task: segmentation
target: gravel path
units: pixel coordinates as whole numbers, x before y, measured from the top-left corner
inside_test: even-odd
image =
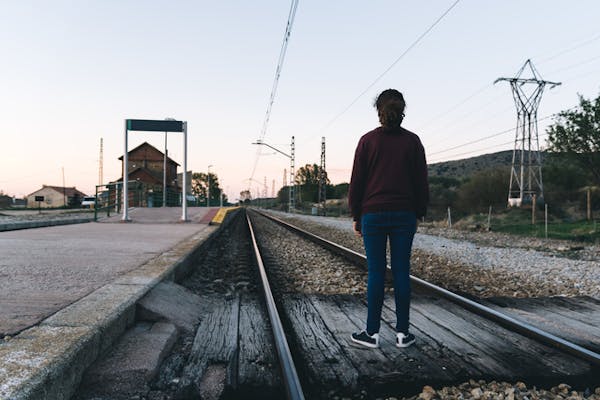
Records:
[[[569,246],[569,242],[547,240],[547,245],[542,249],[541,244],[536,242],[537,250],[531,247],[532,239],[491,233],[453,232],[449,230],[420,227],[414,241],[412,259],[412,273],[419,277],[454,291],[478,297],[495,297],[499,296],[520,297],[534,297],[560,295],[568,296],[587,295],[600,298],[600,267],[595,246],[590,246],[585,256],[585,260],[575,251],[561,251]],[[364,254],[362,239],[354,236],[349,219],[295,215],[273,212],[276,216],[294,223],[320,235]],[[440,235],[456,237],[444,237]]]

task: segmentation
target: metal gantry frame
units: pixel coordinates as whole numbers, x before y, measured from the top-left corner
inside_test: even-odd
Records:
[[[325,137],[322,137],[321,148],[321,157],[319,174],[319,178],[318,201],[320,210],[319,210],[322,215],[326,216],[326,193],[327,185],[326,162],[326,146]]]
[[[537,112],[545,86],[549,85],[550,89],[562,83],[542,80],[529,58],[518,72],[515,78],[498,78],[494,83],[501,81],[506,81],[510,83],[517,111],[517,121],[508,195],[508,207],[516,206],[520,207],[524,204],[532,204],[534,198],[543,203],[544,193],[543,195],[542,163],[539,142],[537,122]],[[528,67],[533,77],[527,78],[521,77]],[[526,84],[528,88],[535,85],[529,92],[525,91]]]
[[[182,213],[181,222],[187,222],[187,130],[187,121],[179,121],[171,119],[161,120],[153,120],[125,119],[124,140],[123,171],[123,213],[122,220],[125,222],[130,221],[128,213],[128,131],[135,131],[175,132],[183,132],[183,153],[184,157],[183,164]]]
[[[295,209],[295,139],[292,135],[291,141],[291,145],[290,168],[290,178],[289,193],[288,212],[293,213]]]
[[[290,183],[288,187],[289,191],[288,210],[289,213],[292,213],[295,208],[295,203],[294,199],[295,195],[295,140],[293,135],[291,141],[291,153],[287,154],[276,148],[266,143],[261,139],[259,139],[255,142],[251,143],[257,145],[262,145],[266,146],[287,157],[290,159]],[[285,181],[286,173],[284,169],[284,187],[285,185]],[[249,180],[253,180],[251,177]],[[266,187],[266,181],[265,184]]]

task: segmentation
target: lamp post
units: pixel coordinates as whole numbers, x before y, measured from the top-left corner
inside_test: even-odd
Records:
[[[208,170],[207,179],[207,208],[210,207],[210,168],[214,166],[212,165],[208,165],[208,167],[207,172]]]
[[[165,137],[164,135],[165,141],[165,148],[163,164],[163,207],[167,207],[167,160],[168,156],[167,141],[167,137],[168,133],[169,132],[165,131]],[[176,121],[174,120],[176,119],[168,117],[164,119],[167,121]]]
[[[288,211],[290,213],[292,213],[295,207],[294,204],[295,186],[294,181],[295,157],[295,151],[294,136],[292,136],[291,147],[291,155],[287,154],[280,150],[266,143],[261,139],[259,139],[251,144],[258,145],[262,145],[266,146],[290,159],[290,183],[289,188]]]

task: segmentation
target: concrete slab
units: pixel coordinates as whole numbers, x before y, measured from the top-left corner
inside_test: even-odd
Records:
[[[0,337],[16,334],[104,285],[128,274],[151,259],[169,251],[177,243],[195,234],[210,228],[206,225],[194,224],[156,224],[152,225],[88,223],[17,231],[0,232],[0,328]],[[165,263],[171,262],[167,253]]]
[[[140,320],[156,321],[165,320],[174,324],[181,329],[193,334],[195,326],[199,323],[202,315],[205,311],[206,303],[201,297],[191,292],[184,287],[171,282],[162,282],[157,285],[137,303],[138,310],[137,315]]]
[[[181,223],[182,211],[181,207],[166,207],[164,208],[133,208],[129,209],[128,215],[131,223],[149,223],[153,224],[174,223]],[[218,210],[218,207],[188,207],[187,211],[188,223],[209,223],[202,221],[206,214],[214,210]],[[122,214],[113,214],[109,217],[105,217],[105,214],[98,213],[99,222],[108,223],[122,223]]]
[[[98,333],[87,327],[57,327],[45,326],[31,328],[23,332],[18,336],[0,345],[0,398],[13,400],[36,399],[68,399],[72,391],[72,387],[78,383],[81,376],[81,365],[88,365],[97,357],[100,337]]]
[[[102,351],[134,323],[136,302],[161,280],[170,279],[192,268],[202,245],[217,229],[206,225],[194,224],[89,224],[0,233],[0,250],[3,256],[0,260],[0,327],[5,331],[11,316],[19,317],[17,306],[31,296],[38,300],[30,303],[30,325],[36,316],[38,322],[47,315],[54,314],[35,327],[21,328],[16,336],[0,338],[0,399],[69,399],[80,382],[83,373]]]
[[[147,389],[148,382],[155,377],[165,356],[169,353],[177,338],[177,328],[169,323],[158,322],[153,324],[139,324],[127,332],[123,336],[114,347],[110,353],[97,362],[86,372],[81,385],[83,395],[79,395],[77,399],[110,398],[125,398],[130,394],[136,394]]]
[[[27,221],[21,221],[5,223],[0,223],[0,232],[5,231],[27,229],[38,228],[43,227],[63,225],[76,224],[92,222],[94,218],[88,217],[82,218],[74,218],[51,220]]]

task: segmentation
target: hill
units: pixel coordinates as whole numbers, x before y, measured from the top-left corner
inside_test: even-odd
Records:
[[[511,165],[513,152],[512,150],[498,152],[481,155],[464,159],[441,162],[428,165],[428,172],[430,177],[447,177],[459,179],[465,178],[470,176],[477,172],[500,167],[505,167],[509,169]]]

